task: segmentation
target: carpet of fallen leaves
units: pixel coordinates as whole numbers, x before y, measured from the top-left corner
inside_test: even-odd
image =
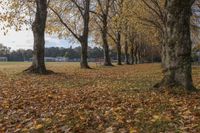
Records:
[[[28,75],[19,73],[30,65],[29,63],[0,63],[0,132],[20,132],[63,132],[96,133],[100,132],[111,133],[124,133],[128,132],[133,133],[142,132],[140,133],[173,132],[186,132],[195,133],[200,132],[200,93],[189,94],[185,93],[171,93],[167,91],[160,92],[150,88],[162,78],[160,64],[127,65],[111,67],[98,67],[92,64],[93,69],[89,70],[83,70],[79,69],[79,65],[75,63],[47,63],[48,69],[53,70],[56,74],[42,76],[40,75]],[[200,89],[200,67],[197,66],[193,68],[193,77],[195,86]]]

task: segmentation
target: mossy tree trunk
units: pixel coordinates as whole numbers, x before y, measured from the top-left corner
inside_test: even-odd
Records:
[[[167,17],[166,28],[163,47],[162,58],[163,64],[162,62],[163,67],[164,77],[162,81],[157,85],[155,86],[160,87],[167,87],[180,86],[188,90],[192,90],[194,89],[192,81],[191,68],[191,44],[192,46],[190,31],[190,18],[192,14],[191,11],[191,7],[194,0],[166,0],[165,8]]]

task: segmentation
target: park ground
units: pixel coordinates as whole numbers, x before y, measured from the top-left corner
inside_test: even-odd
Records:
[[[127,65],[111,67],[102,67],[91,64],[94,69],[88,70],[79,69],[79,63],[47,63],[47,68],[57,73],[49,75],[21,74],[21,71],[27,68],[31,64],[27,63],[14,63],[0,63],[0,132],[57,132],[98,133],[98,132],[117,133],[137,133],[178,132],[186,132],[195,133],[200,132],[200,93],[186,93],[178,91],[158,91],[151,88],[154,84],[161,80],[162,74],[160,64]],[[193,66],[193,75],[194,85],[200,89],[200,66]]]

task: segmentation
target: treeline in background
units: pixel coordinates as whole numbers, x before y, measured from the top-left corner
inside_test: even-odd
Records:
[[[80,46],[72,48],[72,46],[68,48],[60,47],[53,47],[45,48],[45,57],[53,57],[51,58],[61,57],[68,58],[70,62],[71,61],[80,61],[81,53],[81,48]],[[0,57],[6,57],[8,61],[31,61],[33,52],[33,50],[29,49],[25,50],[25,49],[12,50],[8,47],[7,47],[2,44],[0,44]],[[134,63],[156,62],[160,62],[161,60],[160,51],[160,47],[156,46],[151,46],[150,48],[147,44],[146,47],[139,49],[134,53],[136,61],[138,61]],[[88,50],[88,58],[92,61],[99,61],[101,58],[103,61],[104,55],[103,48],[99,47],[89,47]],[[117,60],[117,52],[115,48],[113,48],[114,49],[111,49],[110,54],[112,61]],[[124,52],[122,55],[123,59],[125,58]],[[141,55],[138,54],[141,53]]]

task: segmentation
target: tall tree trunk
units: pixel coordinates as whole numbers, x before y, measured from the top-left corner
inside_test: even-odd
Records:
[[[186,89],[188,90],[192,90],[194,89],[192,81],[191,68],[191,43],[192,45],[190,34],[190,23],[192,0],[166,0],[166,4],[165,7],[167,15],[167,25],[166,36],[164,41],[163,50],[165,55],[164,56],[163,62],[164,68],[163,73],[164,71],[164,77],[160,84],[159,84],[155,87],[166,87],[181,86]]]
[[[32,25],[32,28],[34,39],[33,55],[32,66],[30,67],[26,70],[25,71],[33,73],[46,74],[47,72],[45,65],[44,57],[45,49],[45,29],[46,25],[47,11],[47,0],[36,0],[36,9],[37,7],[36,11],[35,20]]]
[[[137,51],[138,53],[138,47],[136,46],[134,50],[134,64],[138,64]]]
[[[88,59],[87,61],[88,57],[88,44],[87,39],[84,39],[81,43],[81,60],[80,64],[81,68],[86,69],[90,68],[88,64]]]
[[[118,32],[116,33],[116,37],[117,43],[116,41],[117,53],[117,63],[118,65],[122,65],[121,56],[121,36],[120,32]]]
[[[138,49],[137,56],[138,65],[139,64],[141,64],[141,53],[140,49]]]
[[[111,60],[110,57],[110,52],[107,40],[108,39],[104,36],[106,36],[105,33],[102,33],[103,35],[102,34],[103,42],[104,56],[104,66],[112,66]]]
[[[130,64],[129,60],[129,56],[128,49],[129,51],[128,47],[128,43],[126,38],[125,43],[124,49],[125,53],[125,64]]]
[[[108,36],[107,21],[107,15],[104,14],[102,18],[103,18],[103,28],[101,32],[102,36],[103,45],[104,53],[104,66],[113,66],[111,62],[110,56],[110,52],[108,44],[107,36]]]
[[[88,39],[89,29],[90,13],[90,0],[85,0],[84,9],[84,18],[83,16],[84,23],[84,27],[83,34],[80,38],[80,42],[82,47],[81,50],[81,63],[80,61],[81,68],[90,68],[88,64]]]
[[[166,45],[165,40],[166,40],[168,39],[163,39],[161,45],[162,43],[161,48],[161,59],[162,61],[161,65],[164,70],[165,68],[166,64],[165,66],[166,60],[165,62],[166,56],[166,50],[165,49]],[[164,38],[167,36],[162,37]]]
[[[135,60],[134,59],[134,51],[133,44],[131,44],[130,54],[131,56],[131,64],[133,65]]]

